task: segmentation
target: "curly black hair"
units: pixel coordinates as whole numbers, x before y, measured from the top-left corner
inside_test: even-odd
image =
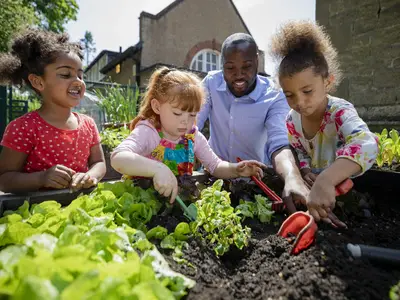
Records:
[[[0,84],[13,84],[21,87],[25,84],[31,88],[32,87],[28,79],[29,74],[43,75],[45,67],[55,61],[61,53],[75,53],[83,61],[83,55],[82,46],[78,43],[70,43],[68,34],[58,34],[53,32],[36,29],[27,29],[16,36],[12,43],[10,53],[0,53]]]
[[[333,89],[338,86],[342,78],[342,74],[340,68],[338,60],[338,54],[324,28],[316,23],[309,21],[289,21],[281,26],[277,33],[272,38],[270,51],[273,58],[280,62],[278,72],[279,77],[291,76],[308,68],[312,67],[315,73],[321,75],[324,79],[333,74],[335,80],[331,87]]]

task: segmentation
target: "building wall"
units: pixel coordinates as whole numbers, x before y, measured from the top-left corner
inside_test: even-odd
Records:
[[[103,55],[97,62],[86,74],[86,79],[90,81],[100,81],[104,78],[104,74],[100,73],[100,70],[108,63],[107,59],[108,57],[107,55]]]
[[[107,73],[108,81],[120,83],[118,84],[131,84],[129,85],[135,84],[136,80],[136,62],[131,58],[127,58],[127,59],[123,61],[120,65],[120,71],[118,74],[116,71],[116,67]]]
[[[143,45],[141,64],[141,68],[148,67],[156,63],[164,63],[179,66],[184,66],[188,59],[187,57],[193,47],[199,43],[213,43],[219,48],[223,41],[231,34],[237,32],[247,32],[231,4],[229,0],[184,0],[159,19],[155,20],[145,15],[141,15],[140,20],[140,35]],[[264,72],[264,65],[260,64],[259,70]],[[263,63],[264,59],[260,59],[260,63]]]
[[[345,77],[336,94],[355,104],[360,115],[367,121],[371,128],[379,130],[383,127],[392,127],[400,129],[400,0],[316,0],[316,19],[320,24],[325,26],[332,39],[333,44],[338,48],[341,64]]]

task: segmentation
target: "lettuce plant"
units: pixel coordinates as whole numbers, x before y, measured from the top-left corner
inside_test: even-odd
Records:
[[[64,209],[56,201],[48,201],[30,206],[27,201],[15,211],[6,211],[0,221],[0,288],[0,298],[27,299],[151,299],[179,299],[185,295],[188,288],[194,287],[195,282],[171,270],[163,257],[148,239],[155,238],[164,238],[168,236],[165,228],[157,227],[147,231],[146,224],[159,209],[161,205],[155,197],[154,190],[143,190],[134,186],[130,180],[124,182],[110,183],[102,183],[89,195],[80,196]],[[187,239],[189,224],[176,226],[174,238]]]

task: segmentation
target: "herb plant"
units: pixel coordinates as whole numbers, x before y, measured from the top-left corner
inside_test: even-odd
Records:
[[[235,208],[236,213],[242,216],[243,221],[246,217],[253,218],[257,217],[262,223],[270,223],[274,213],[272,210],[272,203],[267,198],[260,195],[254,195],[255,201],[256,202],[240,200],[240,204]]]
[[[240,222],[241,218],[231,205],[230,200],[229,193],[225,191],[221,191],[223,181],[219,179],[211,186],[201,191],[201,199],[195,203],[197,210],[197,220],[191,223],[192,233],[196,236],[198,236],[203,239],[212,246],[217,255],[222,255],[229,251],[231,245],[235,245],[237,248],[241,249],[248,244],[248,240],[250,237],[250,228],[247,227],[243,228]]]

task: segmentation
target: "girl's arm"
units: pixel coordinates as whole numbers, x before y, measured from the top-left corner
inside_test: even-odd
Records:
[[[266,168],[266,166],[256,161],[244,161],[240,163],[231,163],[226,161],[222,161],[214,152],[211,148],[203,134],[200,132],[198,130],[195,139],[195,155],[213,176],[223,179],[228,179],[240,177],[247,177],[253,175],[258,176],[262,176],[262,172],[261,168]]]
[[[351,160],[344,158],[337,158],[335,162],[326,169],[317,177],[316,181],[320,182],[324,182],[334,187],[355,174],[359,173],[362,170],[359,164]]]
[[[160,140],[158,133],[154,127],[149,123],[143,122],[142,124],[138,124],[128,137],[118,145],[111,155],[111,164],[114,169],[120,173],[131,176],[153,177],[157,172],[160,167],[164,166],[164,164],[150,159],[146,157],[156,148]]]
[[[43,187],[48,187],[60,189],[68,187],[75,172],[67,167],[61,165],[57,165],[45,171],[30,173],[23,173],[22,171],[26,160],[27,154],[13,150],[7,147],[4,147],[0,155],[0,191],[7,192],[24,192],[35,191]]]
[[[212,175],[218,178],[224,179],[228,179],[240,177],[240,176],[237,171],[237,168],[238,164],[236,163],[230,163],[226,161],[221,161],[215,169]]]
[[[316,220],[327,217],[330,211],[336,202],[335,193],[335,186],[348,178],[356,175],[360,175],[371,167],[375,160],[378,152],[378,146],[376,136],[370,132],[367,126],[358,115],[354,107],[349,103],[340,103],[340,106],[333,112],[331,116],[335,123],[341,144],[336,151],[336,158],[335,162],[322,172],[316,179],[311,190],[307,203],[310,212]]]
[[[262,169],[267,167],[263,164],[254,160],[246,160],[248,161],[243,161],[239,163],[232,163],[224,161],[220,162],[212,174],[214,176],[223,179],[228,179],[242,177],[246,177],[255,176],[260,179],[263,177],[263,173]]]
[[[89,158],[89,170],[87,173],[91,178],[95,178],[98,182],[103,178],[106,172],[106,167],[104,155],[102,148],[100,143],[91,147],[91,150]]]
[[[34,191],[38,189],[43,186],[43,172],[27,173],[22,173],[23,167],[25,162],[28,155],[22,152],[18,152],[11,149],[4,146],[0,154],[0,191],[7,192],[15,192]]]
[[[111,156],[111,164],[114,169],[119,172],[126,175],[133,176],[149,177],[153,179],[154,188],[159,194],[170,198],[171,203],[174,201],[178,193],[178,186],[176,177],[173,173],[167,166],[160,162],[146,158],[145,156],[151,153],[152,150],[156,148],[160,140],[158,133],[149,123],[141,125],[137,125],[128,138],[123,141],[114,151]]]
[[[152,160],[135,153],[127,151],[122,151],[114,154],[111,158],[111,164],[114,169],[123,174],[134,176],[148,177],[153,178],[154,189],[161,195],[166,197],[170,197],[170,203],[173,203],[178,193],[178,184],[175,176],[167,166],[160,162]]]
[[[359,117],[357,112],[352,104],[347,103],[340,106],[332,115],[334,119],[336,127],[338,130],[339,140],[341,144],[336,151],[336,159],[343,158],[351,161],[359,165],[360,168],[355,172],[347,175],[350,176],[359,176],[372,167],[378,154],[378,146],[377,137],[369,129],[365,122]]]
[[[131,176],[135,176],[148,177],[153,178],[157,172],[159,172],[165,165],[157,161],[153,160],[132,152],[126,151],[118,152],[111,156],[111,166],[117,171],[122,174]]]

